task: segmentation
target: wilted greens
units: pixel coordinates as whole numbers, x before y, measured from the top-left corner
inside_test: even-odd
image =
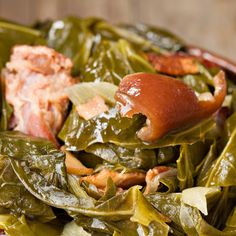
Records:
[[[67,173],[66,154],[49,141],[44,139],[30,136],[10,129],[11,117],[15,110],[6,102],[4,82],[1,78],[0,127],[0,228],[9,236],[37,236],[50,235],[73,236],[77,235],[86,236],[92,235],[101,236],[165,236],[169,235],[180,236],[188,235],[193,236],[231,236],[236,235],[236,122],[235,98],[236,75],[231,73],[230,81],[227,77],[228,88],[227,97],[221,109],[211,117],[191,126],[172,131],[154,142],[144,142],[138,138],[137,131],[146,124],[146,117],[141,114],[136,114],[132,118],[122,117],[114,96],[121,80],[128,74],[139,72],[158,73],[148,58],[149,53],[157,55],[166,55],[175,54],[188,56],[186,44],[179,38],[163,29],[144,24],[124,24],[112,25],[102,19],[94,18],[83,19],[75,17],[68,17],[62,20],[39,22],[31,27],[21,25],[2,20],[0,24],[0,70],[2,70],[9,59],[13,46],[20,44],[35,45],[42,44],[52,48],[70,58],[73,63],[73,75],[79,82],[66,90],[71,102],[65,122],[57,136],[61,145],[86,167],[93,169],[93,175],[83,176]],[[197,95],[213,92],[213,77],[220,69],[217,65],[208,63],[201,58],[195,58],[199,67],[199,73],[189,73],[174,78],[182,81],[191,87]],[[77,111],[79,105],[86,103],[98,95],[104,100],[107,110],[87,120],[81,117]]]

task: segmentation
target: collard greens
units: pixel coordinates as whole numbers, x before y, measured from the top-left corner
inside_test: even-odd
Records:
[[[68,17],[62,20],[39,22],[32,27],[25,26],[3,20],[0,21],[0,71],[8,61],[13,46],[19,44],[36,45],[41,44],[46,45],[71,58],[73,65],[73,76],[78,77],[80,82],[67,90],[68,96],[71,100],[67,117],[58,135],[61,144],[87,167],[93,168],[94,176],[77,176],[67,173],[65,162],[66,155],[47,140],[30,136],[10,129],[10,119],[14,109],[6,102],[4,82],[1,78],[0,111],[0,228],[9,236],[34,236],[53,235],[71,236],[75,235],[118,236],[164,236],[171,235],[182,236],[186,235],[195,236],[230,236],[236,235],[236,130],[235,96],[236,75],[231,72],[230,81],[227,77],[228,89],[227,98],[222,108],[213,116],[190,127],[185,127],[171,132],[151,143],[141,141],[137,136],[137,131],[146,124],[146,116],[137,114],[131,118],[121,116],[114,98],[115,92],[120,82],[125,75],[137,72],[157,73],[148,59],[148,53],[160,55],[179,54],[186,54],[188,47],[181,39],[163,29],[143,24],[130,25],[124,24],[112,25],[102,19],[94,18],[83,19],[75,17]],[[198,61],[199,73],[183,75],[175,78],[190,86],[197,94],[213,92],[213,77],[221,68],[200,58]],[[105,100],[108,110],[88,120],[84,120],[77,112],[75,107],[98,95]],[[105,184],[105,188],[100,187],[86,177],[94,178],[105,169],[111,176],[99,177]],[[126,187],[116,176],[131,175],[132,187]],[[138,186],[135,181],[137,172],[143,176]],[[148,183],[158,189],[153,192],[148,192]]]

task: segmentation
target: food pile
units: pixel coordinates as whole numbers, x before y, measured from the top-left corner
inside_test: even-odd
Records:
[[[181,39],[162,29],[143,24],[130,25],[124,24],[112,25],[102,19],[69,17],[62,20],[39,22],[30,27],[4,20],[0,20],[0,68],[1,74],[0,127],[0,228],[5,235],[49,236],[87,236],[91,235],[102,236],[172,236],[197,235],[232,236],[236,234],[236,68],[234,64],[220,57],[198,48],[185,44]]]

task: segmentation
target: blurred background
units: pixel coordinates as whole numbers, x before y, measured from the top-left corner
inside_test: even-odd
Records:
[[[37,20],[54,19],[62,18],[69,15],[74,15],[83,17],[92,16],[102,17],[114,23],[123,22],[142,22],[163,27],[177,34],[187,42],[203,47],[218,53],[236,61],[236,0],[0,0],[0,16],[26,24],[30,24]]]

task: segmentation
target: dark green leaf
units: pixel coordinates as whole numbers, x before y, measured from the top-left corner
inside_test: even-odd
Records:
[[[26,220],[24,216],[22,216],[18,218],[16,216],[10,215],[0,215],[0,227],[2,230],[3,228],[5,233],[9,236],[43,236],[47,235],[54,236],[58,236],[62,230],[62,228],[60,225],[48,224],[50,223],[45,224],[33,221],[27,220]]]
[[[179,159],[177,161],[177,165],[178,175],[177,175],[179,182],[179,186],[180,190],[182,190],[186,188],[189,188],[194,186],[195,168],[201,161],[205,155],[206,151],[204,150],[206,149],[205,145],[201,142],[197,142],[197,143],[190,145],[185,144],[181,146]]]
[[[89,60],[84,70],[81,74],[81,78],[83,82],[101,82],[103,81],[112,83],[118,85],[122,79],[125,75],[137,72],[155,72],[152,66],[137,52],[136,52],[128,42],[124,40],[120,40],[117,42],[105,41],[101,41],[96,47],[93,54]]]
[[[183,82],[190,86],[193,90],[199,94],[201,93],[208,92],[209,92],[209,89],[206,78],[202,75],[187,75],[180,79],[183,81]]]
[[[93,154],[101,158],[107,162],[114,165],[119,164],[120,164],[128,168],[134,169],[138,169],[139,168],[147,170],[154,167],[156,164],[156,155],[154,151],[155,150],[135,149],[130,149],[118,146],[108,143],[105,144],[99,143],[92,145],[85,149],[85,151]]]
[[[131,30],[127,30],[125,27],[121,27],[109,24],[108,22],[102,21],[97,23],[94,28],[95,32],[100,35],[103,39],[107,39],[111,41],[117,41],[121,39],[125,39],[126,40],[134,46],[137,47],[142,48],[142,50],[152,50],[156,52],[164,52],[164,49],[160,48],[159,46],[154,44],[151,40],[148,40],[141,36]]]
[[[158,149],[157,159],[157,163],[160,165],[167,164],[173,162],[175,162],[179,155],[179,147],[177,146],[172,146],[168,147],[163,147]]]
[[[79,198],[67,191],[67,182],[64,159],[64,153],[58,150],[50,141],[39,138],[30,137],[19,132],[8,131],[0,133],[0,154],[10,158],[11,164],[16,174],[27,190],[37,198],[48,205],[60,208],[67,209],[79,207],[92,207],[91,202],[87,201],[87,198],[82,196]]]
[[[71,58],[74,66],[74,74],[78,74],[81,68],[86,65],[87,62],[90,55],[95,38],[95,36],[90,29],[91,26],[96,23],[97,19],[81,19],[73,17],[69,17],[65,19],[53,22],[48,32],[47,37],[47,42],[49,46],[55,49],[65,55]]]
[[[0,102],[1,106],[1,111],[0,126],[0,130],[3,131],[7,130],[8,128],[10,119],[12,115],[13,109],[7,102],[5,98],[5,86],[3,78],[0,77],[0,84],[1,100]]]
[[[207,172],[205,176],[202,180],[201,184],[207,186],[224,186],[224,187],[236,185],[236,148],[235,144],[236,140],[236,130],[235,128],[227,143],[224,149],[220,155],[212,164],[210,168]]]
[[[108,178],[105,191],[103,196],[101,197],[97,203],[98,204],[102,203],[102,202],[106,201],[115,196],[117,192],[117,188],[115,184],[112,180],[111,178]]]
[[[102,220],[109,221],[118,221],[122,220],[129,219],[133,222],[136,222],[145,226],[148,226],[154,220],[158,226],[159,231],[162,232],[162,236],[167,235],[168,229],[169,227],[164,223],[167,219],[155,210],[146,200],[142,195],[138,188],[139,187],[132,187],[123,193],[121,193],[106,201],[97,206],[93,209],[84,210],[83,214],[92,217],[97,217]]]
[[[176,224],[180,226],[181,226],[179,215],[181,204],[181,193],[153,193],[155,194],[150,194],[146,196],[146,199],[160,212],[168,217]]]
[[[97,143],[106,143],[110,142],[122,147],[131,148],[151,149],[159,147],[171,146],[183,144],[190,144],[200,140],[202,140],[214,137],[212,133],[216,128],[216,124],[213,118],[208,119],[190,128],[181,131],[177,131],[170,133],[153,143],[144,143],[137,137],[136,132],[145,124],[145,117],[136,114],[132,119],[124,117],[121,117],[116,108],[112,108],[107,112],[99,115],[87,121],[80,118],[74,109],[69,116],[59,136],[64,139],[69,150],[76,151],[84,150],[91,145]]]
[[[195,236],[193,235],[200,236],[206,236],[210,235],[219,236],[231,236],[235,235],[235,231],[223,232],[215,228],[206,222],[202,217],[198,209],[183,203],[181,197],[181,193],[171,193],[169,194],[157,193],[155,194],[147,195],[146,197],[149,202],[162,213],[166,215],[173,221],[175,229],[177,228],[180,233],[182,232],[188,235]]]
[[[7,210],[6,213],[11,213],[17,215],[21,215],[23,214],[30,218],[36,218],[42,221],[49,221],[55,218],[55,216],[51,208],[36,198],[27,191],[24,186],[17,177],[14,172],[8,159],[0,156],[0,177],[1,175],[0,182],[0,207]]]
[[[168,50],[172,51],[176,51],[181,50],[184,46],[184,44],[182,40],[173,34],[164,29],[153,26],[148,25],[139,23],[140,24],[132,25],[128,25],[122,24],[121,27],[135,33],[145,39],[151,42],[158,47]]]
[[[65,189],[67,188],[67,184],[65,168],[64,163],[64,153],[58,150],[54,145],[54,144],[45,139],[28,136],[19,132],[15,131],[6,131],[4,132],[0,132],[0,154],[17,160],[27,162],[27,166],[32,169],[36,172],[44,177],[46,181],[56,185],[60,186]]]
[[[105,221],[100,219],[78,215],[80,216],[76,216],[75,220],[77,224],[85,229],[89,232],[91,232],[91,234],[96,235],[100,233],[103,233],[108,235],[112,235],[115,229],[116,230],[117,230],[117,226],[116,228],[118,222]],[[126,222],[130,222],[128,219]]]
[[[198,171],[197,180],[197,185],[200,186],[204,186],[204,184],[207,180],[207,176],[208,177],[206,174],[209,169],[212,166],[212,162],[217,158],[216,147],[216,142],[214,142],[211,146],[209,151],[206,156],[202,161],[196,168],[197,173]]]
[[[231,213],[228,218],[226,223],[226,227],[233,228],[235,228],[236,230],[236,207],[234,207],[234,208],[231,212]]]
[[[215,199],[217,200],[216,204],[212,205],[212,204],[209,206],[210,210],[208,215],[206,219],[208,222],[209,223],[215,227],[222,229],[225,225],[227,218],[229,215],[234,203],[233,203],[232,199],[229,198],[229,189],[230,188],[226,187],[222,189],[222,193],[219,198]]]

